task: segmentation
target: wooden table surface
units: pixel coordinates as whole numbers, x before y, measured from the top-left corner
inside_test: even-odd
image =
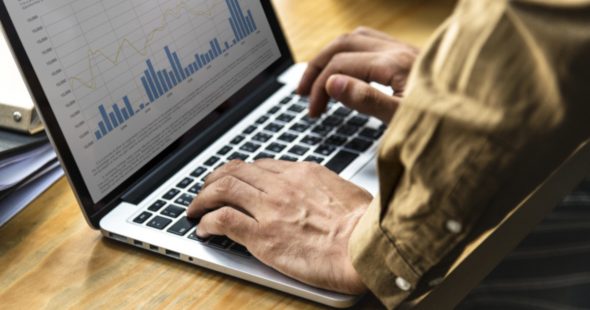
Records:
[[[322,306],[237,279],[103,239],[98,231],[91,230],[83,218],[73,194],[66,180],[62,179],[8,224],[0,230],[0,309],[27,309],[48,308],[52,309],[169,308],[223,309],[242,308],[316,309]],[[357,25],[366,25],[383,30],[403,40],[422,47],[434,29],[452,12],[453,0],[277,0],[275,4],[297,61],[307,61],[339,34],[352,31]],[[372,295],[368,295],[358,304],[359,308],[372,309],[381,306]]]

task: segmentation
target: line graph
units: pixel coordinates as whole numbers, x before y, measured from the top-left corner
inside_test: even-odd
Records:
[[[96,75],[94,69],[93,60],[98,57],[101,57],[108,61],[113,65],[118,65],[121,61],[121,56],[123,51],[126,46],[139,55],[146,57],[148,54],[148,49],[152,44],[157,33],[165,31],[167,29],[169,17],[180,17],[184,11],[195,17],[202,16],[206,16],[210,17],[212,8],[205,10],[197,10],[190,7],[185,1],[182,1],[177,4],[175,8],[168,9],[163,13],[161,25],[149,32],[142,47],[136,47],[129,39],[125,38],[120,42],[113,58],[110,57],[100,49],[95,50],[89,49],[88,52],[88,71],[90,75],[90,79],[86,80],[81,77],[71,77],[70,80],[71,87],[74,88],[74,83],[77,82],[90,89],[96,89]],[[212,5],[219,5],[223,2],[217,2]]]

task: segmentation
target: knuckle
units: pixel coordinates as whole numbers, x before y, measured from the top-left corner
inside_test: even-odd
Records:
[[[358,26],[353,32],[353,34],[363,35],[367,34],[370,30],[370,28],[366,26]]]
[[[376,94],[373,90],[373,89],[369,87],[364,87],[360,93],[361,102],[368,104],[373,104],[377,103],[377,99]]]
[[[231,176],[222,176],[215,184],[215,189],[218,194],[222,194],[222,195],[230,192],[235,188],[237,179],[235,177]]]
[[[226,207],[219,209],[217,212],[216,220],[216,224],[220,225],[220,227],[225,227],[230,224],[234,222],[234,215],[231,209],[230,209]]]
[[[231,160],[222,167],[225,171],[233,171],[241,169],[245,163],[243,161],[239,160]]]
[[[334,41],[333,45],[337,48],[344,48],[347,46],[354,35],[353,34],[345,33],[346,34],[339,35]]]

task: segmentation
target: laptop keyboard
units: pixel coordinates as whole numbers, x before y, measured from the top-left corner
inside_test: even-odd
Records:
[[[294,93],[286,97],[251,124],[240,134],[235,136],[227,145],[220,148],[216,154],[207,159],[198,167],[133,219],[134,223],[186,238],[221,250],[248,257],[252,256],[245,247],[223,236],[213,236],[207,239],[199,238],[196,234],[197,222],[186,217],[186,209],[200,191],[208,175],[213,171],[229,161],[237,159],[249,162],[265,158],[277,159],[295,162],[300,161],[309,161],[324,165],[336,173],[340,173],[359,156],[373,146],[382,135],[385,129],[383,124],[369,126],[370,118],[333,101],[329,103],[327,111],[322,118],[312,119],[307,116],[307,98],[297,96]]]

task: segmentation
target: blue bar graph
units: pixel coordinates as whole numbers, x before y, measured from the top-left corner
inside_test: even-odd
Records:
[[[120,109],[119,108],[116,104],[113,104],[112,107],[116,116],[116,117],[118,124],[123,124],[125,121],[122,114]]]
[[[125,122],[129,120],[129,116],[127,110],[123,110],[120,112],[122,112]]]
[[[156,66],[152,59],[145,60],[145,68],[141,77],[139,77],[140,84],[144,89],[146,101],[134,103],[139,107],[136,111],[128,96],[123,96],[122,100],[123,104],[119,103],[112,104],[112,110],[108,111],[102,103],[98,108],[100,118],[95,135],[97,141],[103,139],[112,131],[122,126],[140,112],[163,96],[170,92],[177,86],[199,72],[204,68],[213,66],[214,61],[225,54],[234,46],[244,40],[250,35],[257,31],[257,27],[251,11],[244,12],[238,0],[225,0],[230,15],[228,21],[234,36],[230,41],[226,41],[221,44],[219,38],[212,38],[205,50],[194,54],[194,58],[188,65],[184,66],[177,52],[172,50],[167,45],[162,50],[168,63],[164,68]]]
[[[134,114],[133,108],[129,99],[127,96],[124,96],[123,99],[126,109],[130,117],[135,115]]]
[[[171,80],[174,86],[177,86],[178,84],[177,79],[173,71],[170,71],[169,74]]]

